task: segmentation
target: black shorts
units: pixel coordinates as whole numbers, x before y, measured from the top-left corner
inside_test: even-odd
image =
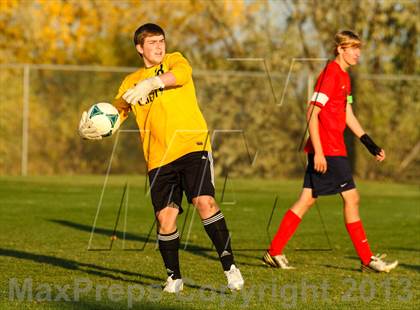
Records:
[[[186,194],[188,202],[191,203],[193,198],[203,195],[208,195],[214,197],[215,192],[214,181],[213,162],[211,154],[206,151],[200,151],[187,154],[166,165],[151,170],[148,174],[151,187],[150,189],[152,202],[155,212],[161,210],[169,205],[176,204],[172,206],[179,208],[179,213],[183,212],[181,205],[182,201],[183,191]]]
[[[352,189],[356,187],[352,175],[350,164],[347,157],[343,156],[326,156],[327,166],[327,171],[323,174],[314,170],[314,154],[308,154],[308,162],[306,172],[304,178],[303,188],[312,188],[312,196],[315,198],[321,195],[330,195],[340,193]]]

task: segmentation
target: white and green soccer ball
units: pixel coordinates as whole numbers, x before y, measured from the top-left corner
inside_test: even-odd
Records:
[[[88,111],[87,114],[89,119],[91,120],[98,131],[103,137],[110,136],[118,129],[120,124],[120,120],[118,111],[112,104],[104,102],[94,104]]]

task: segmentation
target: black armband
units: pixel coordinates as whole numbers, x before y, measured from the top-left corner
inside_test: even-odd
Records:
[[[381,148],[377,145],[375,143],[367,134],[365,134],[360,137],[360,139],[361,141],[369,151],[371,154],[375,156],[380,154],[381,150]]]

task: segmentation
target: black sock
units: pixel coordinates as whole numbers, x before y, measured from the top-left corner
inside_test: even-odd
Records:
[[[208,235],[216,248],[218,254],[223,267],[224,271],[228,271],[234,262],[233,254],[231,248],[230,237],[229,233],[223,214],[219,211],[209,218],[202,221],[205,229]]]
[[[181,275],[180,271],[178,251],[180,242],[179,238],[179,234],[177,230],[175,232],[168,234],[158,234],[159,249],[165,265],[168,276],[170,276],[174,279],[181,279]]]

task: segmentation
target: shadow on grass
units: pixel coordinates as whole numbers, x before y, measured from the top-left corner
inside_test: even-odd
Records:
[[[413,270],[419,272],[420,272],[420,265],[414,265],[403,263],[400,262],[397,267],[396,269],[400,268],[401,267],[405,269]],[[359,260],[359,258],[354,256],[346,256],[346,258],[350,258],[352,259]],[[391,259],[389,260],[392,261],[394,260],[392,259]],[[399,259],[397,258],[393,258],[395,259]],[[393,248],[396,249],[398,248]]]
[[[28,260],[42,264],[46,264],[71,270],[81,272],[100,277],[108,278],[114,280],[145,285],[153,285],[153,283],[144,282],[142,279],[146,279],[155,282],[157,281],[161,283],[163,282],[161,278],[157,277],[129,271],[105,267],[88,263],[76,262],[78,261],[48,255],[38,254],[12,249],[8,249],[0,248],[0,256],[4,256],[9,257]],[[208,287],[204,287],[190,283],[184,283],[185,286],[204,291],[210,291],[222,294],[226,293],[222,290],[215,289]],[[134,277],[136,279],[128,279],[121,276],[122,275]],[[120,275],[114,275],[117,274],[122,274]]]
[[[390,247],[389,249],[401,251],[417,252],[420,252],[420,249],[419,248],[415,248],[399,247]]]
[[[420,272],[420,265],[412,265],[403,263],[399,263],[399,264],[396,269],[397,270],[398,268],[402,268],[417,271],[415,272]],[[347,268],[336,266],[330,265],[328,264],[323,266],[330,268],[339,269],[349,271],[360,271],[361,273],[361,269],[357,268]]]
[[[361,269],[359,268],[351,268],[336,266],[328,264],[327,264],[325,265],[324,266],[324,267],[340,270],[355,272],[355,271],[357,272],[361,272]]]
[[[216,250],[213,248],[205,247],[188,243],[188,247],[185,251],[197,256],[199,256],[216,261],[220,261],[216,254]],[[66,220],[58,219],[46,219],[50,222],[82,231],[89,232],[89,234],[92,230],[92,226],[78,223]],[[137,235],[130,233],[125,233],[125,239],[131,241],[136,241],[143,242],[142,246],[137,249],[126,249],[126,251],[142,251],[147,243],[152,242],[151,238],[147,238],[147,236]],[[96,227],[95,229],[95,233],[110,237],[112,236],[113,230],[104,228]],[[117,238],[123,239],[124,234],[120,231],[116,231]],[[241,249],[241,251],[260,251],[260,249]],[[92,251],[107,251],[110,249],[92,249]],[[183,251],[185,243],[181,243],[180,248]],[[242,254],[235,254],[240,251],[234,250],[234,254],[240,256]],[[212,253],[205,253],[210,252]]]
[[[8,249],[0,248],[0,256],[4,256],[28,260],[42,264],[46,264],[71,270],[78,271],[102,277],[129,282],[134,282],[139,284],[148,285],[149,283],[142,281],[138,279],[130,280],[114,274],[115,273],[138,278],[142,278],[154,281],[162,281],[162,279],[157,277],[147,275],[119,269],[110,268],[88,263],[78,262],[77,261],[48,255],[37,254],[13,249]]]
[[[48,221],[64,226],[73,228],[82,231],[89,232],[89,234],[92,230],[92,226],[78,223],[66,220],[56,219],[48,219]],[[132,241],[139,241],[144,242],[151,241],[147,239],[147,238],[140,235],[136,235],[131,233],[126,233],[125,236],[125,240]],[[113,230],[104,228],[96,227],[95,229],[95,233],[111,237],[113,233]],[[124,233],[120,231],[116,231],[116,236],[120,239],[124,238]]]
[[[420,265],[414,265],[403,263],[399,263],[399,266],[406,269],[413,270],[417,272],[420,272]]]

